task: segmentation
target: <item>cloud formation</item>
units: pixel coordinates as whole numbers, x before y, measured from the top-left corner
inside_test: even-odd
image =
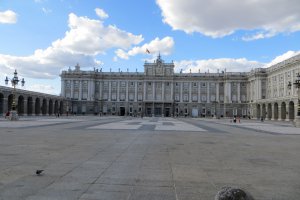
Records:
[[[300,15],[299,11],[300,5],[300,1],[296,0],[290,0],[288,3],[284,0],[266,0],[262,1],[254,0],[246,0],[242,1],[238,0],[228,0],[224,1],[216,0],[212,0],[208,1],[204,0],[155,0],[161,9],[164,23],[168,24],[175,30],[181,30],[187,33],[199,32],[204,35],[214,38],[223,37],[232,34],[238,30],[250,30],[256,32],[252,35],[243,37],[243,39],[248,41],[263,38],[272,37],[280,33],[289,32],[295,32],[300,30]]]
[[[147,54],[156,55],[160,52],[163,55],[167,55],[171,54],[172,51],[175,43],[172,37],[167,36],[162,39],[156,38],[150,42],[145,44],[141,46],[136,46],[131,49],[127,51],[125,51],[121,49],[116,50],[115,52],[118,57],[122,59],[129,59],[130,56],[134,56],[138,54]],[[148,50],[149,52],[146,51]]]
[[[285,53],[281,55],[280,55],[275,58],[269,63],[265,66],[268,67],[269,67],[276,64],[288,59],[297,55],[300,54],[300,51],[289,51]]]
[[[266,64],[255,61],[250,61],[245,58],[234,59],[230,58],[219,58],[219,59],[197,60],[183,60],[178,62],[174,62],[175,66],[175,71],[180,73],[181,69],[184,73],[189,73],[190,71],[193,73],[197,73],[200,69],[200,73],[211,72],[209,73],[214,73],[223,71],[232,72],[246,72],[251,70],[253,68],[262,67]]]
[[[0,54],[0,66],[4,73],[10,73],[14,68],[18,68],[18,71],[24,76],[34,78],[56,78],[62,69],[67,66],[72,66],[79,62],[83,66],[97,66],[101,64],[100,60],[94,59],[96,55],[105,53],[108,49],[115,48],[120,48],[125,49],[138,44],[143,40],[142,36],[133,34],[119,29],[115,26],[104,26],[102,20],[96,20],[78,16],[72,13],[69,16],[68,24],[69,28],[64,37],[53,42],[48,48],[36,50],[32,55],[20,57],[21,56],[15,56]]]
[[[268,63],[264,63],[256,61],[252,61],[245,58],[237,58],[239,59],[227,58],[212,59],[204,60],[186,60],[178,61],[174,62],[175,66],[175,71],[179,73],[182,69],[182,72],[187,73],[191,72],[194,73],[199,73],[197,72],[203,73],[207,72],[214,73],[223,71],[232,72],[248,72],[253,69],[256,68],[266,68],[288,59],[299,54],[300,54],[300,51],[289,51],[285,53],[276,57]]]
[[[0,12],[0,25],[1,23],[6,24],[13,24],[17,22],[17,14],[13,11],[9,10],[7,10],[3,12]]]
[[[105,19],[109,17],[107,13],[103,10],[99,8],[96,8],[95,11],[98,17],[100,17],[100,19]]]

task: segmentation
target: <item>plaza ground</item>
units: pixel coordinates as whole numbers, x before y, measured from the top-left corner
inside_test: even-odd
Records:
[[[291,123],[250,120],[241,120],[241,123],[232,123],[230,119],[166,118],[137,118],[123,117],[75,116],[55,118],[45,117],[26,117],[14,122],[0,119],[0,200],[12,200],[16,199],[29,200],[71,200],[75,199],[86,200],[144,200],[213,200],[218,190],[224,186],[237,186],[247,189],[256,199],[289,200],[300,200],[300,129],[292,127]],[[35,169],[44,169],[45,173],[41,176],[35,176]]]

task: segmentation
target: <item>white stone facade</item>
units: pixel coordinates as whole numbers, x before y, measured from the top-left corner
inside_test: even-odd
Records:
[[[79,114],[85,113],[90,114],[117,115],[150,116],[166,116],[217,117],[231,117],[235,116],[244,117],[264,117],[268,119],[281,120],[293,120],[296,114],[297,100],[297,90],[294,88],[288,89],[287,85],[290,80],[292,83],[294,78],[299,71],[300,66],[299,55],[269,68],[261,68],[246,72],[196,73],[174,73],[174,63],[165,63],[160,56],[153,62],[144,64],[144,72],[103,72],[98,70],[90,71],[81,71],[78,64],[74,70],[63,71],[61,75],[62,85],[61,92],[62,96],[72,101],[68,111]],[[292,108],[294,111],[287,114]]]

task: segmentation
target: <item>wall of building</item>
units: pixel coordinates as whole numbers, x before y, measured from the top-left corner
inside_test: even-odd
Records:
[[[100,113],[106,115],[135,115],[160,116],[226,117],[239,116],[244,117],[248,117],[248,91],[248,82],[247,73],[174,73],[174,63],[166,63],[159,57],[154,63],[144,63],[144,73],[136,72],[104,72],[96,70],[92,71],[81,71],[79,65],[73,70],[63,71],[61,75],[62,79],[62,94],[72,101],[71,112],[82,114]]]

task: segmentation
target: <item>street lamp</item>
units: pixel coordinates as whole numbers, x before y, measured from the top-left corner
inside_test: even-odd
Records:
[[[13,95],[12,106],[12,110],[10,112],[10,120],[14,120],[12,121],[18,120],[18,115],[16,109],[15,92],[16,94],[16,84],[17,86],[20,81],[23,87],[25,83],[25,81],[23,77],[22,80],[19,80],[18,76],[16,75],[18,75],[16,70],[15,69],[14,75],[12,79],[9,79],[6,75],[5,83],[7,86],[9,81],[10,81],[14,89],[13,90]]]
[[[295,125],[296,127],[300,127],[300,73],[297,73],[295,82],[292,84],[296,87],[294,88],[297,88],[298,96],[298,102],[297,115],[295,121]],[[289,89],[290,88],[291,88],[292,83],[290,81],[288,84]]]

